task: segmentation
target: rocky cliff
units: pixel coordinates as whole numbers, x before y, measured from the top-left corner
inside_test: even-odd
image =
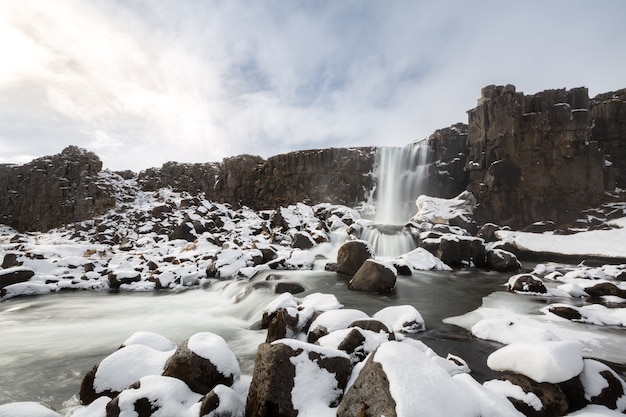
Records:
[[[571,221],[576,217],[578,210],[598,203],[604,197],[605,183],[610,173],[607,169],[603,152],[597,139],[599,132],[592,136],[592,111],[593,107],[586,88],[550,90],[531,95],[516,92],[513,85],[484,87],[477,107],[468,112],[469,131],[468,140],[469,153],[467,167],[469,174],[469,190],[474,193],[479,204],[476,215],[479,222],[494,221],[516,227],[542,220],[551,220],[558,224]]]
[[[100,175],[102,163],[97,155],[74,146],[70,146],[57,155],[39,158],[23,165],[0,165],[0,224],[7,224],[19,230],[40,231],[47,230],[66,223],[78,221],[97,215],[114,206],[116,202],[113,185]]]
[[[608,162],[608,166],[612,175],[607,182],[607,188],[612,188],[616,186],[622,189],[626,189],[626,89],[622,89],[617,91],[601,94],[593,98],[590,102],[591,139],[597,142],[605,154],[605,157]],[[614,180],[614,184],[609,181]]]
[[[237,207],[246,206],[256,209],[266,209],[295,203],[299,201],[314,204],[324,202],[338,204],[353,205],[364,200],[373,185],[372,172],[375,157],[373,148],[328,148],[293,152],[272,157],[265,160],[257,156],[242,155],[224,159],[222,163],[202,164],[181,164],[168,162],[159,169],[150,169],[140,173],[138,179],[142,188],[149,191],[168,186],[177,191],[187,191],[191,193],[204,192],[207,198],[216,201],[227,202]]]

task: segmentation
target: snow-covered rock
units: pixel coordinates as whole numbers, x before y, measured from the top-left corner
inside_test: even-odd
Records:
[[[52,410],[36,402],[14,402],[11,403],[0,405],[0,417],[60,417],[60,415]]]
[[[538,382],[559,383],[570,379],[579,374],[583,369],[582,346],[578,341],[553,341],[551,342],[520,342],[511,344],[496,351],[487,358],[487,365],[492,369],[498,371],[512,371],[526,376]]]
[[[417,309],[410,305],[403,305],[399,306],[392,306],[386,307],[375,313],[373,317],[390,324],[393,330],[402,333],[414,333],[425,330],[425,323],[423,318]]]

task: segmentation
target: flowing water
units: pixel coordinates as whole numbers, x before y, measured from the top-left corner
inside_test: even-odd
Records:
[[[223,336],[238,358],[243,374],[251,374],[257,346],[265,340],[265,330],[256,330],[255,324],[261,317],[263,308],[277,296],[269,288],[242,281],[215,282],[207,288],[177,293],[139,293],[69,292],[46,296],[17,298],[0,303],[0,404],[16,401],[38,401],[59,410],[65,402],[77,394],[84,374],[94,365],[118,348],[135,331],[152,331],[163,335],[178,343],[197,332],[208,331]],[[479,306],[483,297],[501,287],[508,277],[495,273],[473,272],[426,272],[410,277],[399,277],[397,292],[384,296],[346,290],[346,281],[332,272],[273,272],[273,279],[279,278],[302,285],[306,289],[298,298],[313,292],[333,293],[346,308],[358,308],[370,315],[387,306],[409,304],[415,306],[423,316],[429,331],[419,335],[431,339],[436,344],[443,334],[457,333],[463,329],[442,323],[443,318],[468,312]],[[459,348],[465,351],[464,357],[471,354],[471,349]],[[263,275],[253,281],[265,280]]]

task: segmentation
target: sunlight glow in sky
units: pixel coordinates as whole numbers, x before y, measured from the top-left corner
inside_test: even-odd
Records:
[[[343,146],[404,145],[459,121],[466,121],[466,111],[474,106],[484,85],[513,83],[528,95],[549,88],[588,86],[591,95],[626,87],[626,60],[625,1],[535,0],[516,2],[489,0],[473,2],[459,0],[438,2],[403,0],[385,2],[372,0],[310,1],[178,0],[6,0],[0,4],[0,163],[23,163],[40,156],[55,154],[72,144],[97,152],[106,168],[139,170],[162,165],[165,161],[208,162],[243,153],[267,157],[292,150]]]

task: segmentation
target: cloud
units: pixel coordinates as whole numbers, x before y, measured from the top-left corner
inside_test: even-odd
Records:
[[[0,54],[9,58],[0,73],[0,161],[21,162],[24,155],[57,153],[70,143],[97,151],[108,168],[138,170],[170,161],[215,161],[234,154],[251,153],[266,157],[291,150],[331,146],[400,145],[428,136],[434,130],[465,119],[465,110],[473,107],[483,85],[513,83],[528,94],[548,88],[589,86],[593,94],[622,87],[626,40],[619,21],[626,11],[626,4],[618,0],[596,3],[556,0],[548,3],[536,0],[519,4],[487,0],[479,4],[456,1],[436,3],[401,1],[387,3],[365,0],[284,2],[276,0],[264,2],[225,1],[65,0],[25,0],[0,4]]]

